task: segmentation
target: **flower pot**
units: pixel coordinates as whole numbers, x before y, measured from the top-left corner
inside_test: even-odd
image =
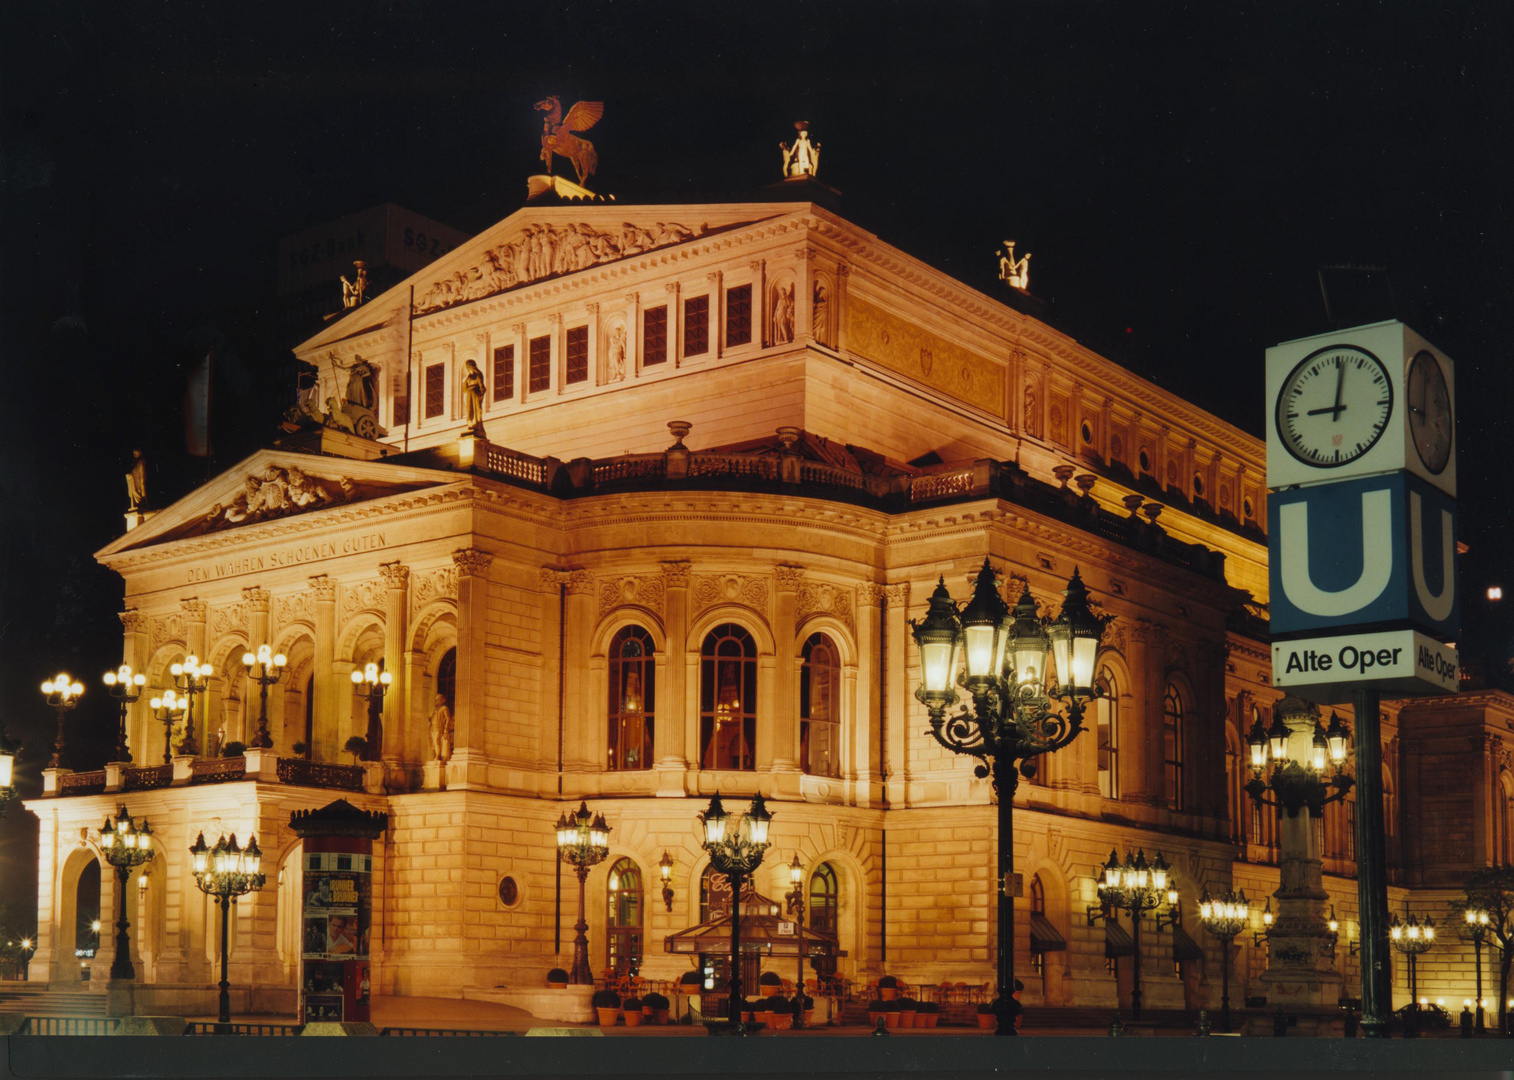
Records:
[[[804,1011],[804,1021],[806,1026],[810,1026],[812,1024],[815,1009],[811,1008]]]
[[[977,1013],[978,1027],[983,1030],[993,1030],[996,1026],[996,1018],[993,1014],[987,1013]]]
[[[652,1015],[654,1022],[658,1024],[665,1024],[669,1023],[670,1009],[654,1009]]]
[[[746,1011],[742,1013],[742,1021],[745,1022],[750,1023],[754,1021],[754,1013],[750,1011]]]
[[[597,1007],[596,1010],[600,1026],[614,1026],[620,1011],[618,1007],[611,1008]]]
[[[773,1030],[783,1030],[791,1028],[792,1024],[792,1016],[781,1012],[768,1013],[769,1025]]]
[[[934,1028],[937,1026],[938,1014],[932,1013],[930,1014],[925,1014],[923,1018],[926,1022],[924,1026],[928,1028]]]
[[[761,997],[771,997],[777,995],[781,989],[781,986],[773,985],[761,985],[759,988]]]
[[[877,1026],[878,1018],[884,1014],[870,1011],[868,1014],[868,1021],[870,1026],[875,1027]]]
[[[887,1012],[882,1015],[884,1015],[886,1028],[898,1028],[901,1014],[897,1012]]]
[[[913,1011],[901,1011],[900,1016],[899,1028],[912,1028],[917,1026],[917,1012]]]
[[[880,1000],[888,1001],[896,999],[898,994],[897,988],[881,987],[878,990]]]
[[[627,1027],[635,1027],[641,1025],[643,1018],[643,1014],[639,1011],[626,1011],[624,1015],[625,1022]]]

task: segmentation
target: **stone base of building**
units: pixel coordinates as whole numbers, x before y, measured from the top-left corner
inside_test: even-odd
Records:
[[[216,1014],[219,1006],[219,989],[215,985],[150,983],[146,984],[123,983],[119,990],[114,982],[108,990],[107,1011],[111,1016],[158,1015],[193,1017]],[[298,1010],[297,990],[292,986],[284,987],[267,986],[241,987],[233,985],[229,991],[231,1012],[235,1015],[259,1015],[294,1016]]]
[[[592,984],[552,989],[495,990],[469,989],[464,991],[465,999],[487,1001],[519,1008],[540,1019],[576,1023],[593,1023],[596,1017],[591,1001],[594,990]]]

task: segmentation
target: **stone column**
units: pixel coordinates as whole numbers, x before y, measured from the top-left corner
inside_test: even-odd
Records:
[[[398,562],[380,564],[379,570],[386,587],[385,608],[385,670],[391,674],[393,681],[385,698],[382,716],[383,730],[381,758],[386,764],[386,774],[393,775],[405,757],[405,749],[408,743],[407,732],[410,725],[408,686],[409,666],[405,661],[408,645],[409,583],[410,569]]]
[[[682,359],[681,349],[682,341],[682,314],[680,302],[680,286],[676,282],[666,286],[667,298],[667,345],[668,353],[666,361],[670,366],[678,367]]]
[[[309,577],[309,583],[313,596],[312,607],[314,615],[313,706],[311,745],[307,748],[311,760],[336,760],[340,745],[335,741],[340,721],[339,707],[349,687],[337,683],[335,667],[336,629],[336,583],[323,574]]]
[[[39,822],[37,848],[37,930],[36,947],[29,964],[27,982],[60,982],[64,976],[61,936],[61,884],[58,879],[61,867],[58,846],[58,827],[56,806],[45,807],[36,814]]]
[[[847,344],[846,328],[847,308],[847,297],[850,268],[846,262],[841,262],[836,266],[835,287],[835,294],[832,300],[832,305],[835,312],[835,323],[833,339],[835,349],[839,352],[844,352]]]
[[[597,302],[590,302],[585,305],[589,317],[586,365],[590,387],[606,385],[608,372],[600,368],[605,351],[601,346],[601,304]]]
[[[1328,931],[1323,913],[1329,896],[1323,887],[1321,853],[1317,850],[1309,811],[1306,806],[1291,816],[1285,811],[1279,816],[1280,858],[1277,914],[1268,937],[1268,964],[1264,977],[1269,998],[1295,1006],[1323,1009],[1337,1006],[1343,980],[1326,950]],[[1292,696],[1283,698],[1273,709],[1289,729],[1288,755],[1292,760],[1307,760],[1319,714],[1317,706]]]
[[[270,631],[270,593],[261,587],[249,587],[242,590],[245,610],[248,651],[256,654],[260,645],[267,644],[277,652]],[[251,677],[252,667],[245,671],[242,690],[242,732],[232,738],[239,738],[247,747],[252,747],[257,739],[262,705],[261,686]],[[272,732],[272,707],[275,699],[284,683],[268,687],[270,735]]]
[[[625,294],[625,301],[628,306],[629,312],[627,321],[626,362],[627,380],[631,379],[641,371],[641,361],[643,338],[643,330],[641,322],[641,300],[639,291]]]
[[[180,601],[185,621],[186,652],[197,657],[202,664],[208,662],[205,652],[207,637],[206,621],[208,606],[206,601],[191,597]],[[207,685],[205,692],[195,695],[194,738],[195,757],[205,756],[209,745],[208,740],[209,734],[219,722],[218,718],[214,720],[209,706],[212,695]]]
[[[598,776],[606,767],[607,732],[599,721],[599,710],[590,698],[587,674],[589,666],[590,638],[595,622],[594,577],[588,570],[576,569],[568,572],[563,641],[564,647],[563,663],[567,672],[564,697],[564,772]]]
[[[724,340],[722,315],[724,304],[723,273],[717,270],[706,274],[709,287],[709,298],[708,309],[710,344],[710,355],[717,360],[723,355]]]
[[[560,768],[565,758],[565,747],[559,744],[559,738],[565,739],[566,682],[563,678],[559,646],[566,648],[566,634],[562,616],[567,604],[561,590],[567,583],[568,571],[543,566],[539,571],[539,596],[541,619],[541,690],[539,695],[538,724],[543,736],[541,740],[542,770],[552,770]]]
[[[767,303],[766,276],[766,260],[757,258],[748,264],[753,277],[752,313],[754,321],[752,342],[763,348],[771,345],[769,324],[770,312]]]
[[[773,690],[773,721],[769,737],[765,741],[759,729],[758,748],[767,740],[773,770],[783,772],[801,771],[804,765],[798,760],[799,742],[799,721],[796,655],[796,615],[797,593],[804,569],[796,565],[779,565],[776,569],[775,615],[772,627],[775,643]]]
[[[1152,787],[1153,759],[1156,763],[1156,773],[1160,777],[1164,682],[1162,648],[1163,631],[1159,625],[1147,619],[1137,619],[1130,628],[1130,670],[1135,715],[1121,718],[1123,727],[1119,744],[1119,782],[1122,801],[1155,806],[1163,801],[1161,790]]]
[[[122,662],[131,666],[133,673],[147,674],[146,665],[150,658],[150,645],[147,620],[134,607],[120,613],[123,630],[123,643]],[[138,702],[128,707],[127,720],[128,750],[134,764],[151,764],[155,761],[148,755],[150,730],[156,722],[152,720],[149,702],[152,696],[149,687],[144,687]],[[156,760],[162,760],[159,753]]]
[[[884,704],[884,724],[886,732],[879,774],[884,783],[888,800],[896,804],[903,804],[907,775],[907,730],[910,724],[910,703],[913,699],[909,668],[913,646],[907,616],[907,609],[910,587],[908,581],[886,586],[887,607],[884,622],[886,684]]]
[[[687,710],[688,593],[690,581],[690,563],[686,561],[666,561],[661,564],[664,590],[664,628],[666,639],[664,663],[659,671],[658,715],[654,736],[654,758],[657,763],[659,794],[680,795],[684,793],[689,762],[697,760],[697,713],[691,720]]]
[[[882,702],[879,687],[880,642],[883,629],[883,603],[889,587],[868,581],[857,587],[857,645],[858,655],[854,720],[849,726],[849,754],[844,768],[852,792],[850,802],[864,807],[877,805],[881,794],[878,770],[879,730]]]
[[[447,787],[486,784],[487,747],[485,716],[486,710],[486,622],[488,603],[488,570],[495,556],[479,549],[459,549],[452,556],[457,572],[457,657],[453,755],[446,770]]]
[[[812,269],[815,253],[810,247],[802,247],[793,252],[796,261],[795,282],[795,313],[794,344],[803,345],[813,339],[813,284]]]

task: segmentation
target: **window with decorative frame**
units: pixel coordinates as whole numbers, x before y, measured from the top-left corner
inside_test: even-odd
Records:
[[[514,395],[515,369],[514,350],[513,344],[494,348],[492,377],[493,389],[493,401],[497,402],[512,399]]]
[[[806,914],[810,926],[813,930],[835,937],[838,931],[839,894],[838,879],[835,869],[829,862],[819,864],[811,876]]]
[[[1097,751],[1097,779],[1100,795],[1105,798],[1119,799],[1118,759],[1119,755],[1119,688],[1115,677],[1107,666],[1100,670],[1096,683],[1100,693],[1094,704]]]
[[[701,769],[755,770],[757,674],[757,654],[755,642],[748,631],[736,624],[721,624],[706,636],[701,651]]]
[[[564,379],[565,385],[571,385],[587,381],[588,375],[588,326],[584,325],[569,328],[566,333]]]
[[[609,645],[608,755],[607,766],[612,771],[642,770],[651,768],[655,725],[655,644],[649,632],[639,626],[629,625],[616,632]]]
[[[643,313],[643,346],[640,364],[645,367],[661,364],[666,361],[668,349],[668,311],[666,304],[646,309]]]
[[[840,775],[841,730],[840,725],[840,670],[839,653],[833,641],[825,633],[814,633],[805,641],[800,676],[800,757],[802,770],[811,775],[836,777]]]
[[[426,365],[424,376],[424,415],[427,420],[442,417],[445,412],[445,381],[446,365],[441,363]]]
[[[550,387],[550,335],[542,335],[531,339],[528,344],[528,392],[533,394],[547,391]]]
[[[686,298],[684,307],[683,356],[701,355],[709,351],[709,295]]]
[[[749,344],[752,339],[752,286],[748,284],[726,289],[726,347]]]
[[[1184,703],[1180,692],[1175,684],[1168,682],[1164,696],[1163,735],[1164,795],[1167,808],[1181,811],[1184,802],[1183,779],[1183,737]]]
[[[643,957],[643,892],[641,870],[630,857],[622,857],[612,865],[607,880],[607,904],[606,935],[607,967],[620,976],[629,974],[640,965]]]

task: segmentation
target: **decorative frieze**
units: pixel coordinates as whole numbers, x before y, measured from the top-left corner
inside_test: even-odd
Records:
[[[665,579],[663,575],[629,575],[624,577],[600,580],[599,585],[599,610],[601,617],[617,607],[631,605],[642,607],[661,616],[664,610],[665,590]]]
[[[668,588],[688,588],[691,576],[691,564],[687,561],[665,561],[661,563],[664,584]]]
[[[796,603],[796,619],[801,620],[815,614],[829,614],[837,618],[850,630],[855,630],[855,618],[851,590],[842,586],[818,582],[801,582],[798,587]]]
[[[767,578],[733,574],[714,576],[694,575],[691,593],[693,613],[697,615],[707,609],[722,603],[739,603],[766,614],[768,605],[769,585]]]
[[[411,585],[412,617],[429,604],[438,600],[455,600],[457,595],[457,569],[453,567],[443,567],[415,573]]]
[[[380,580],[370,580],[351,584],[343,584],[341,591],[341,616],[344,622],[350,619],[362,611],[372,611],[382,613],[385,609],[388,587]]]

